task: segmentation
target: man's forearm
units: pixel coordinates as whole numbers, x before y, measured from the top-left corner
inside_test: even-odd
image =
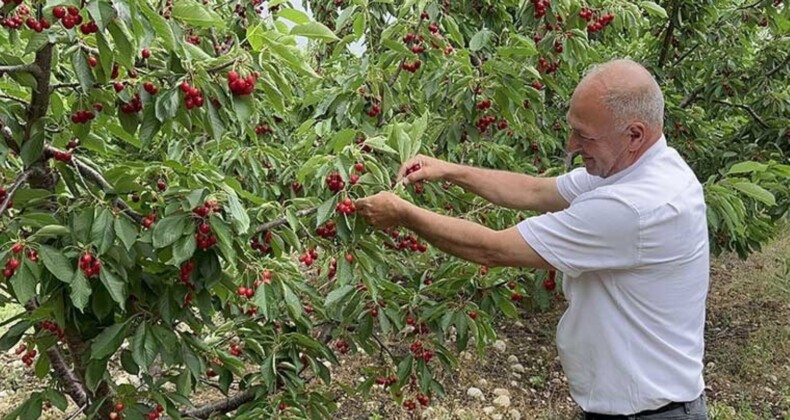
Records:
[[[457,185],[497,205],[513,209],[524,210],[541,210],[541,205],[535,192],[535,178],[528,175],[498,170],[494,170],[454,164],[448,173],[445,180]]]

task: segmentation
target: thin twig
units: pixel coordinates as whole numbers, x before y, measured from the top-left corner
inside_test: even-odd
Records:
[[[712,102],[733,107],[739,108],[747,111],[759,124],[765,128],[769,128],[769,127],[752,108],[746,105],[736,104],[721,100],[712,100]]]
[[[772,69],[766,73],[766,77],[770,77],[772,76],[779,71],[779,70],[790,62],[790,54],[788,54],[782,62]]]
[[[287,223],[287,217],[282,217],[260,225],[256,230],[256,233],[264,232]],[[295,217],[302,217],[310,215],[314,213],[318,210],[318,206],[300,210],[295,213]]]
[[[71,420],[75,419],[81,414],[82,414],[87,407],[87,403],[80,407],[73,413],[69,415],[66,419],[67,420]]]
[[[14,194],[19,187],[26,181],[28,177],[32,174],[33,170],[29,169],[18,175],[12,185],[8,188],[6,192],[6,196],[0,205],[0,215],[4,214],[8,206],[11,201]]]
[[[394,355],[391,352],[387,346],[383,343],[381,341],[378,336],[374,333],[375,334],[370,334],[379,345],[382,350],[383,350],[389,355],[390,359],[394,361],[395,359]]]
[[[81,175],[100,186],[105,193],[113,192],[113,188],[105,178],[98,172],[83,162],[75,156],[72,156],[72,164],[78,171]],[[136,212],[124,201],[118,197],[114,197],[112,201],[115,206],[120,209],[137,223],[141,223],[143,219],[143,216]],[[54,154],[61,151],[50,145],[45,145],[44,149],[46,154]]]
[[[5,94],[0,94],[0,98],[2,98],[14,101],[19,103],[26,107],[29,105],[28,102],[20,98]]]

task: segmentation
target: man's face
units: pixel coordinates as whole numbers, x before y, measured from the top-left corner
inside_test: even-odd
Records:
[[[613,117],[600,100],[600,96],[595,96],[595,87],[588,87],[577,90],[574,94],[566,118],[570,128],[567,152],[581,154],[586,169],[589,174],[605,178],[627,167],[627,157],[628,139],[626,127],[617,127]]]

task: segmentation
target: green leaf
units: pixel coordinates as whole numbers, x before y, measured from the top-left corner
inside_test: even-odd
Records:
[[[130,221],[124,217],[119,217],[114,220],[114,224],[115,232],[117,236],[121,241],[125,247],[127,251],[130,250],[137,238],[137,230],[134,224]]]
[[[93,392],[97,389],[107,371],[107,364],[110,358],[105,358],[100,360],[90,360],[87,364],[85,376],[85,384],[90,391]]]
[[[56,278],[65,283],[70,283],[74,275],[71,265],[66,257],[58,250],[52,247],[45,245],[39,245],[39,251],[44,265]]]
[[[172,10],[172,18],[182,21],[189,25],[194,27],[214,29],[220,31],[225,29],[225,23],[219,15],[209,8],[200,3],[189,0],[178,0]]]
[[[227,184],[223,184],[222,188],[227,194],[229,211],[232,221],[237,233],[243,235],[248,232],[250,225],[250,218],[240,201],[235,191]]]
[[[74,271],[74,275],[71,281],[70,286],[71,290],[70,297],[74,306],[82,312],[83,312],[89,300],[92,291],[87,279],[82,270],[78,269]]]
[[[108,23],[107,27],[114,41],[116,49],[116,58],[125,68],[130,69],[134,68],[134,57],[136,56],[136,52],[125,29],[125,26],[121,20],[115,20]]]
[[[182,213],[166,217],[154,224],[153,235],[153,244],[155,248],[163,248],[175,242],[181,237],[186,226],[189,220],[186,214]]]
[[[25,305],[28,301],[36,295],[36,286],[38,282],[34,274],[27,265],[28,264],[22,263],[16,272],[10,279],[10,281],[14,294],[21,305]]]
[[[100,271],[100,279],[109,292],[113,300],[119,304],[122,309],[124,308],[127,296],[126,288],[126,284],[113,273],[109,269],[106,264]]]
[[[231,230],[227,224],[215,214],[211,214],[210,218],[210,223],[213,232],[217,238],[218,245],[228,263],[234,264],[236,255],[232,243],[233,242]]]
[[[97,209],[98,212],[92,224],[90,242],[95,245],[98,251],[98,255],[104,254],[113,244],[115,237],[113,218],[111,211],[106,208]]]
[[[471,51],[476,52],[484,48],[488,45],[490,36],[491,36],[491,32],[487,30],[483,29],[478,32],[474,35],[470,41],[469,48]]]
[[[164,43],[164,46],[171,51],[176,49],[175,37],[173,33],[172,29],[166,20],[152,9],[147,2],[137,2],[136,4],[146,18],[151,24],[158,36],[158,40]]]
[[[656,16],[666,19],[668,19],[667,13],[665,9],[659,5],[653,2],[649,1],[640,1],[640,6],[644,9],[650,14]]]
[[[401,42],[390,39],[382,39],[382,44],[386,47],[394,51],[404,54],[411,54],[411,51]]]
[[[308,38],[321,40],[324,41],[337,41],[339,39],[329,28],[318,22],[310,22],[296,25],[291,29],[290,34],[293,35],[304,36]]]
[[[330,218],[336,206],[337,197],[333,196],[327,200],[318,208],[317,213],[316,227],[320,226]]]
[[[338,132],[333,136],[330,142],[333,148],[334,153],[340,153],[347,145],[351,144],[352,140],[354,139],[356,134],[356,130],[352,129],[346,129]]]
[[[209,125],[213,136],[215,140],[220,140],[225,131],[225,128],[217,110],[214,106],[208,106],[207,108]]]
[[[126,322],[112,325],[104,329],[93,341],[91,348],[91,353],[90,358],[94,360],[102,360],[114,354],[120,346],[126,336],[128,325],[128,321]]]
[[[134,362],[145,372],[147,372],[149,367],[152,365],[158,352],[158,343],[152,332],[147,330],[145,323],[139,325],[133,338],[132,339],[132,354]]]
[[[71,231],[67,227],[59,225],[48,225],[42,227],[32,235],[31,234],[31,239],[35,239],[47,237],[60,236],[68,235]]]
[[[760,172],[764,172],[768,167],[768,165],[762,163],[751,161],[746,161],[744,162],[740,162],[735,164],[727,171],[726,175],[730,175],[744,173]]]
[[[301,302],[298,297],[288,285],[284,283],[281,283],[287,307],[292,319],[296,320],[302,318],[303,311],[303,307]]]
[[[196,244],[197,242],[194,235],[185,235],[178,239],[173,247],[173,264],[178,265],[186,261],[192,257],[196,249]]]
[[[288,9],[281,9],[277,14],[278,17],[282,17],[296,24],[305,24],[310,22],[310,17],[305,13],[299,10],[290,8]]]
[[[333,311],[335,306],[351,292],[355,289],[355,286],[350,285],[346,285],[334,290],[327,295],[324,304],[325,308],[329,311]]]
[[[173,88],[159,93],[155,104],[156,118],[163,123],[175,117],[179,107],[180,102],[179,95],[179,88]]]
[[[95,82],[93,75],[85,54],[81,49],[76,49],[72,57],[72,62],[74,70],[83,92],[90,92]]]
[[[758,185],[750,182],[738,182],[731,185],[741,192],[752,198],[761,202],[769,206],[775,206],[776,204],[775,196],[770,192]]]
[[[23,319],[16,323],[10,328],[6,332],[0,339],[0,351],[6,352],[18,343],[18,342],[23,336],[26,331],[32,327],[32,324],[29,320]]]

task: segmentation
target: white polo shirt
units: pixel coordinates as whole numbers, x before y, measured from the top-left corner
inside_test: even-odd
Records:
[[[517,225],[525,241],[549,263],[564,273],[563,289],[569,305],[558,325],[556,339],[561,363],[569,381],[571,397],[587,412],[627,415],[660,407],[670,402],[684,402],[696,399],[703,391],[703,365],[705,306],[709,280],[709,248],[705,205],[702,187],[693,172],[662,136],[639,160],[625,170],[606,178],[591,176],[581,167],[557,178],[559,193],[571,204],[566,210],[530,218]]]

